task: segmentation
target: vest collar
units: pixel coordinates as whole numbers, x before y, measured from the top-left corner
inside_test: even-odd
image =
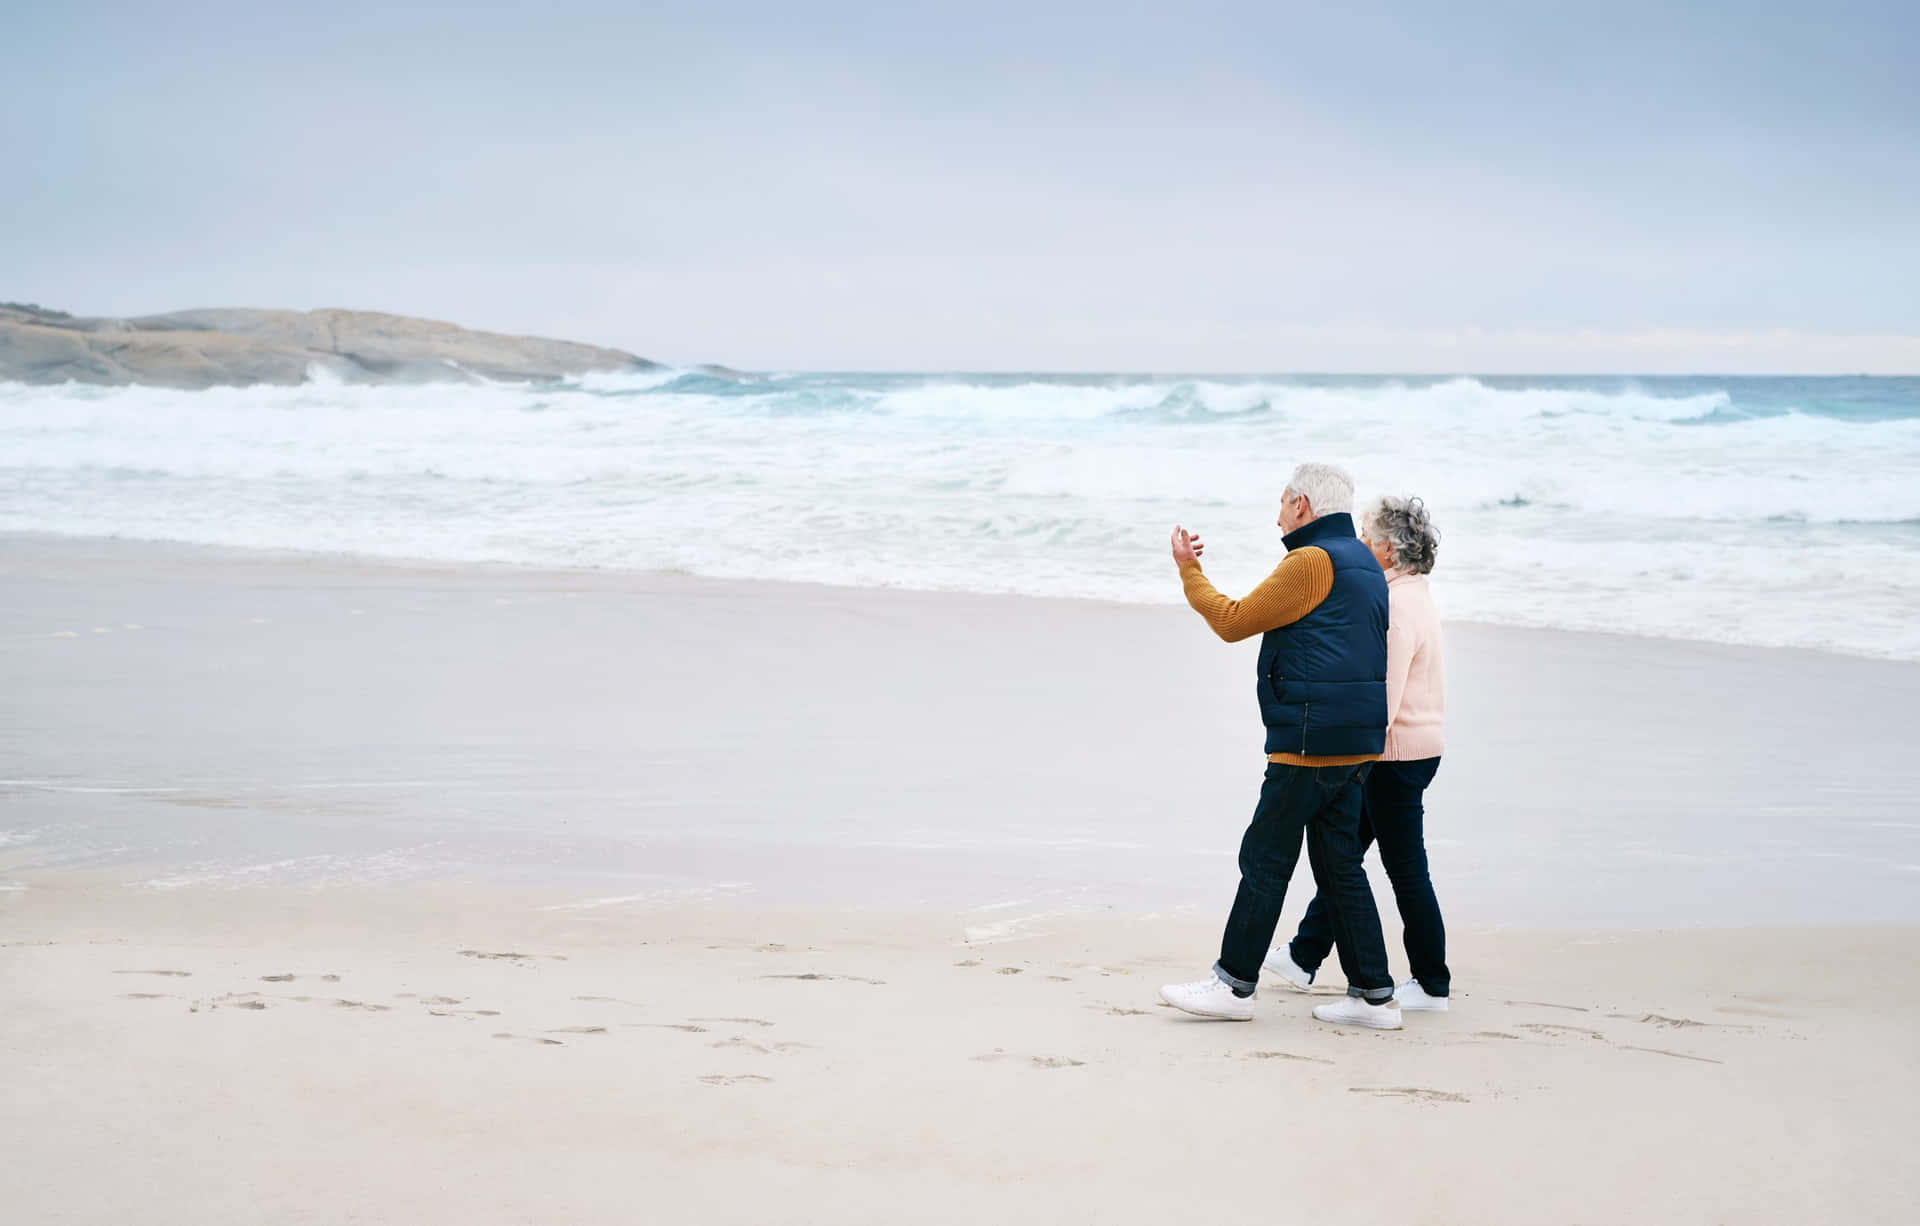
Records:
[[[1288,551],[1334,537],[1357,538],[1350,513],[1340,512],[1320,516],[1283,537],[1283,544]]]

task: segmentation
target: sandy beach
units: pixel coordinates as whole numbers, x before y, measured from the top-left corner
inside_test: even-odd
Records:
[[[1456,1004],[1385,1034],[1315,1024],[1308,997],[1265,983],[1251,1024],[1202,1023],[1157,1006],[1154,987],[1207,966],[1233,886],[1233,850],[1261,771],[1246,653],[1220,644],[1183,608],[699,580],[662,574],[435,566],[11,535],[0,539],[0,920],[0,1132],[9,1160],[0,1217],[25,1222],[619,1222],[1152,1221],[1228,1193],[1257,1213],[1324,1222],[1907,1222],[1920,1189],[1915,1159],[1920,836],[1908,731],[1920,666],[1833,655],[1462,624],[1450,626],[1450,750],[1429,802],[1435,879],[1449,918]],[[1306,902],[1303,869],[1282,927]]]

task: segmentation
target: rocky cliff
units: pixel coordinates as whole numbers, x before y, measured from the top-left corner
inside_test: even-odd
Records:
[[[26,304],[0,304],[0,382],[140,384],[192,389],[223,385],[296,384],[317,370],[354,383],[551,379],[597,371],[649,371],[659,364],[619,350],[555,340],[476,331],[451,324],[389,314],[342,310],[208,309],[120,319],[77,317]]]

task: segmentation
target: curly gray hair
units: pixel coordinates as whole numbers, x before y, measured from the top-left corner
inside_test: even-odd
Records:
[[[1395,568],[1416,574],[1428,574],[1434,567],[1440,537],[1421,498],[1387,496],[1376,499],[1364,513],[1361,523],[1363,536],[1391,544]]]

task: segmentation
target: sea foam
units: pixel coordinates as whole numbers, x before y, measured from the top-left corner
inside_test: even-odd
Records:
[[[319,378],[300,386],[205,390],[0,385],[0,529],[447,560],[677,570],[716,576],[1177,602],[1164,542],[1175,521],[1206,534],[1210,572],[1236,591],[1258,580],[1282,552],[1272,521],[1288,470],[1303,458],[1337,460],[1357,474],[1361,494],[1419,493],[1445,534],[1434,586],[1448,615],[1498,622],[1830,649],[1920,660],[1920,379],[1613,379],[806,375],[735,379],[704,372],[664,370],[531,385],[491,383],[372,388]]]

